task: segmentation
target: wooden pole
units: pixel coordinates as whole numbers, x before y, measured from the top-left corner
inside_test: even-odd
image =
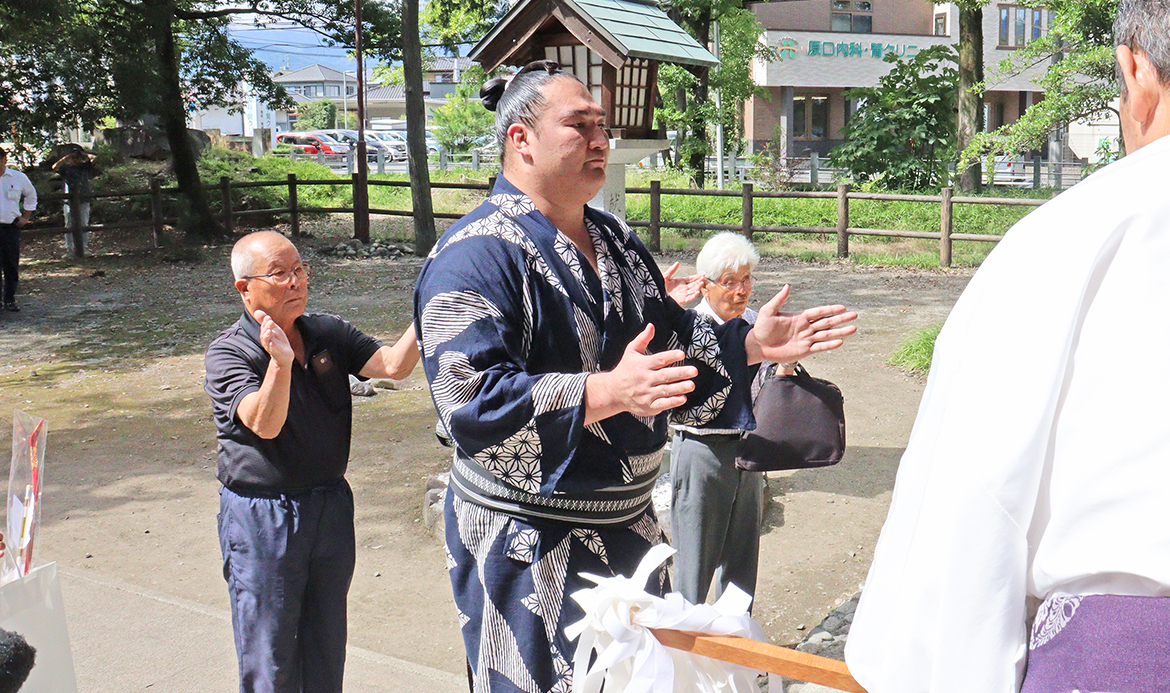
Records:
[[[661,251],[661,230],[660,226],[661,218],[661,179],[654,179],[650,181],[650,199],[649,242],[650,249],[655,252]]]
[[[295,173],[288,173],[288,202],[289,212],[290,234],[295,237],[300,235],[299,215],[298,206],[298,195],[297,178]]]
[[[69,225],[71,229],[70,233],[73,241],[73,254],[75,258],[82,258],[84,254],[83,242],[82,213],[81,209],[82,199],[80,191],[76,186],[70,186],[70,214]]]
[[[837,256],[840,258],[847,258],[849,254],[848,228],[849,224],[849,202],[848,195],[850,187],[849,183],[839,183],[837,190],[838,212],[837,235]]]
[[[650,629],[662,645],[675,649],[705,656],[743,666],[759,671],[765,671],[851,693],[866,693],[865,689],[853,678],[844,662],[781,647],[740,637],[707,635],[666,629]]]
[[[232,201],[230,189],[230,178],[226,176],[220,178],[223,221],[225,232],[230,235],[234,232],[232,210]]]
[[[152,179],[150,183],[151,207],[153,230],[153,239],[155,248],[160,247],[160,243],[163,229],[163,212],[161,192],[161,182],[157,179]]]
[[[353,193],[355,238],[368,245],[370,239],[367,145],[365,138],[366,105],[364,92],[365,86],[362,34],[363,25],[362,14],[362,0],[355,0],[355,46],[357,93],[358,140],[356,146],[357,169]]]
[[[952,263],[952,256],[953,246],[951,236],[953,229],[953,187],[944,187],[941,192],[940,237],[940,267],[950,267]]]
[[[751,242],[753,234],[752,228],[754,223],[753,196],[753,184],[749,183],[742,183],[742,224],[741,233]]]

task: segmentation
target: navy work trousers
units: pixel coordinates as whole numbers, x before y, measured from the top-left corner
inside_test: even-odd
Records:
[[[347,633],[346,602],[355,564],[354,506],[352,492],[344,479],[336,483],[293,494],[250,495],[221,488],[219,529],[224,575],[228,583],[236,648],[239,664],[241,693],[341,693]]]

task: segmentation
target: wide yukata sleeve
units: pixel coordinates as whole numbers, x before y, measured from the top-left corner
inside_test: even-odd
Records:
[[[656,333],[651,345],[652,350],[677,349],[684,352],[686,362],[696,367],[700,373],[693,381],[695,386],[684,405],[670,412],[670,419],[676,423],[696,426],[709,425],[721,428],[736,429],[755,428],[751,410],[750,383],[756,369],[748,366],[744,342],[752,326],[738,318],[716,326],[694,311],[681,308],[666,292],[664,279],[653,257],[637,237],[621,220],[589,209],[589,213],[607,223],[621,249],[623,272],[628,276],[624,283],[632,288],[635,300],[629,302],[636,324],[635,334],[642,330],[646,321],[655,323]]]
[[[853,676],[871,693],[1015,693],[1020,685],[1027,657],[1026,606],[1031,555],[1028,536],[1042,480],[1051,463],[1053,433],[1070,367],[1070,357],[1084,313],[1119,245],[1120,231],[1089,223],[1075,190],[1051,202],[1018,224],[983,264],[955,306],[937,340],[930,374],[911,436],[899,468],[888,517],[881,533],[844,654]]]
[[[578,444],[584,422],[584,387],[587,374],[576,364],[566,363],[566,372],[529,373],[528,355],[543,294],[538,284],[547,284],[552,276],[514,221],[490,214],[452,235],[424,266],[416,287],[415,317],[424,368],[438,414],[461,454],[476,460],[503,482],[529,493],[552,493],[546,474],[571,457]],[[566,334],[566,354],[575,354],[574,335]]]

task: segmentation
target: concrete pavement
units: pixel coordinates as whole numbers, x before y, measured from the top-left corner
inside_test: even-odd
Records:
[[[137,586],[108,576],[58,566],[79,693],[122,693],[141,690],[163,693],[228,693],[239,689],[230,612]],[[464,677],[352,646],[347,648],[345,691],[349,693],[464,693],[468,688]]]

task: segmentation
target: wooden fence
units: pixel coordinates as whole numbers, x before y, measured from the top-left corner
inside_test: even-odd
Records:
[[[858,236],[933,239],[938,241],[940,267],[951,267],[954,241],[998,242],[1002,235],[954,233],[954,204],[1041,206],[1046,200],[955,196],[952,188],[944,188],[939,195],[911,195],[853,192],[848,184],[839,184],[836,191],[756,191],[751,183],[744,183],[741,190],[662,189],[660,180],[651,180],[649,188],[626,188],[627,194],[648,194],[650,199],[650,220],[627,220],[632,228],[648,229],[645,240],[652,251],[661,250],[661,229],[666,228],[706,231],[737,231],[751,240],[756,233],[835,235],[838,257],[849,257],[849,237]],[[176,219],[164,216],[164,194],[178,193],[177,187],[163,187],[157,180],[147,189],[85,194],[55,194],[43,196],[42,201],[70,201],[72,217],[63,227],[29,226],[23,232],[30,235],[73,234],[78,242],[82,232],[151,227],[154,242],[157,246],[164,225],[174,223]],[[237,217],[266,214],[288,214],[292,235],[300,234],[300,215],[304,213],[347,213],[355,216],[355,233],[362,228],[368,233],[368,216],[363,227],[359,221],[360,210],[350,207],[320,207],[299,205],[298,187],[344,184],[347,179],[299,179],[291,172],[286,180],[235,182],[225,176],[208,189],[218,192],[220,203],[220,221],[228,232],[234,231]],[[940,205],[940,226],[938,231],[922,231],[858,228],[849,225],[849,200],[874,200],[929,203]],[[754,224],[754,200],[779,198],[812,199],[835,199],[837,203],[837,225],[833,227],[771,226]],[[723,224],[664,221],[662,217],[662,198],[669,195],[720,197],[738,197],[742,200],[740,224]],[[128,220],[82,227],[80,221],[80,206],[83,201],[149,195],[151,212],[150,220]],[[262,209],[234,210],[231,191],[262,187],[286,187],[288,206]],[[490,192],[494,184],[494,176],[487,184],[431,182],[431,188]],[[369,180],[367,185],[375,187],[410,187],[410,180]],[[369,208],[367,214],[410,217],[414,213],[408,210]],[[362,199],[359,174],[353,174],[349,180],[355,199]],[[435,212],[435,219],[458,219],[464,214]],[[75,252],[80,255],[82,246],[75,241]]]
[[[1002,198],[955,197],[952,188],[944,188],[939,195],[913,195],[853,192],[848,184],[839,184],[836,192],[802,191],[755,191],[752,183],[744,183],[741,190],[711,190],[665,189],[658,180],[651,180],[649,188],[627,188],[627,193],[650,194],[650,220],[626,220],[631,227],[648,229],[646,243],[653,251],[661,248],[661,228],[707,231],[737,231],[752,240],[754,233],[804,234],[835,235],[837,242],[837,256],[843,258],[849,256],[849,240],[851,236],[866,236],[931,239],[939,240],[940,266],[951,267],[954,241],[998,242],[1002,235],[953,233],[954,204],[982,204],[1016,206],[1041,206],[1046,200]],[[936,232],[859,228],[849,226],[849,200],[874,200],[931,203],[940,205],[940,230]],[[832,227],[766,226],[754,224],[754,199],[835,199],[837,203],[837,225]],[[740,224],[716,224],[662,221],[662,199],[663,195],[677,195],[723,197],[739,197],[743,200]]]

